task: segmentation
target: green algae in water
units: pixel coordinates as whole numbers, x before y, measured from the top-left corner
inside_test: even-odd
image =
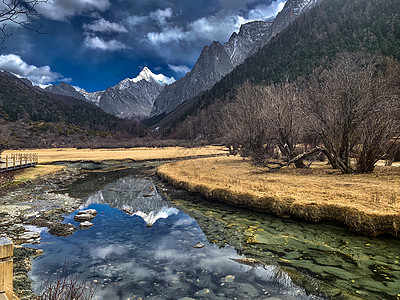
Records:
[[[186,212],[196,220],[209,240],[221,246],[228,244],[235,247],[237,251],[268,265],[274,264],[281,266],[283,271],[287,273],[295,283],[306,288],[309,293],[324,295],[329,298],[342,299],[400,299],[400,266],[399,259],[395,257],[400,254],[400,241],[388,238],[374,239],[354,234],[343,228],[331,225],[319,224],[314,224],[279,218],[273,216],[236,208],[220,203],[209,201],[199,196],[195,196],[181,191],[168,190],[167,195],[173,203],[177,204],[179,209]]]

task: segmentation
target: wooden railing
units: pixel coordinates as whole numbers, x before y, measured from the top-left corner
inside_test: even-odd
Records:
[[[2,172],[20,169],[34,166],[38,164],[38,154],[36,153],[12,153],[14,154],[7,155],[0,160],[0,172]]]
[[[13,299],[13,246],[12,241],[7,238],[0,238],[0,300],[4,300],[8,299],[9,300]]]

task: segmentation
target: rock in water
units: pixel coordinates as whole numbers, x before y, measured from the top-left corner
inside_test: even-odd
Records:
[[[97,215],[97,211],[94,209],[86,209],[88,210],[83,210],[78,212],[78,215],[85,214],[89,214],[95,216]]]
[[[204,248],[205,246],[206,245],[200,242],[199,242],[192,247],[194,248]]]
[[[81,228],[79,229],[87,229],[93,226],[93,223],[87,221],[83,221],[85,222],[80,223],[79,227]]]
[[[97,215],[97,211],[94,209],[86,209],[88,210],[83,210],[78,212],[78,213],[74,218],[75,221],[80,222],[88,221],[88,222],[92,221],[95,216]]]
[[[77,222],[92,221],[94,217],[93,215],[87,214],[79,214],[81,215],[76,215],[74,218],[75,221]]]

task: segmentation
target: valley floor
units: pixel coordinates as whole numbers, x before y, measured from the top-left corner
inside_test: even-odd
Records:
[[[287,168],[275,173],[267,173],[265,169],[254,166],[242,158],[236,157],[220,157],[216,158],[207,158],[174,162],[160,166],[157,171],[158,175],[176,187],[201,194],[206,197],[239,206],[284,217],[294,217],[312,222],[333,221],[347,226],[353,231],[370,236],[377,236],[383,234],[389,234],[397,237],[400,229],[400,167],[386,167],[378,166],[374,174],[360,175],[343,175],[334,170],[324,163],[313,163],[309,169],[303,169]]]
[[[28,276],[32,258],[41,254],[39,250],[22,247],[21,244],[28,243],[40,243],[40,234],[36,232],[37,228],[45,227],[49,228],[51,234],[66,236],[71,235],[77,228],[62,223],[64,214],[74,210],[81,204],[81,200],[57,193],[62,187],[84,176],[79,168],[68,168],[62,165],[51,165],[51,163],[60,162],[68,164],[75,162],[88,162],[101,163],[107,165],[112,169],[133,161],[151,161],[183,159],[197,157],[224,155],[225,151],[223,147],[208,146],[199,148],[186,148],[176,147],[154,148],[108,149],[41,149],[18,151],[20,150],[10,150],[2,152],[2,158],[12,153],[38,153],[40,164],[35,167],[18,170],[11,174],[7,173],[2,173],[3,178],[0,178],[0,236],[5,236],[11,238],[14,244],[14,289],[17,299],[36,299],[31,287],[31,282]]]
[[[39,163],[46,164],[56,162],[70,162],[87,161],[96,162],[111,161],[114,163],[119,160],[145,161],[150,160],[164,160],[206,156],[220,155],[225,153],[224,147],[220,146],[208,146],[196,148],[172,147],[148,148],[143,147],[137,148],[102,149],[87,149],[65,148],[22,150],[8,150],[3,152],[2,156],[8,155],[15,152],[22,153],[38,153],[39,157]]]

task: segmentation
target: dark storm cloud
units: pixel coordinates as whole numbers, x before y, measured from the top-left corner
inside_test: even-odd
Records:
[[[135,77],[140,71],[138,66],[147,66],[168,76],[182,77],[195,63],[203,47],[210,44],[215,40],[222,43],[228,40],[232,33],[239,30],[241,24],[254,20],[263,20],[273,17],[283,6],[286,0],[198,0],[194,1],[180,0],[149,0],[143,1],[121,0],[48,0],[47,4],[43,4],[37,7],[37,11],[42,15],[41,19],[35,21],[35,25],[42,24],[44,29],[52,34],[41,35],[18,28],[12,28],[13,37],[7,40],[6,48],[0,53],[5,55],[12,54],[16,55],[29,66],[49,66],[51,72],[73,78],[72,84],[80,86],[91,91],[104,89],[127,77]],[[56,80],[64,79],[61,75]]]

